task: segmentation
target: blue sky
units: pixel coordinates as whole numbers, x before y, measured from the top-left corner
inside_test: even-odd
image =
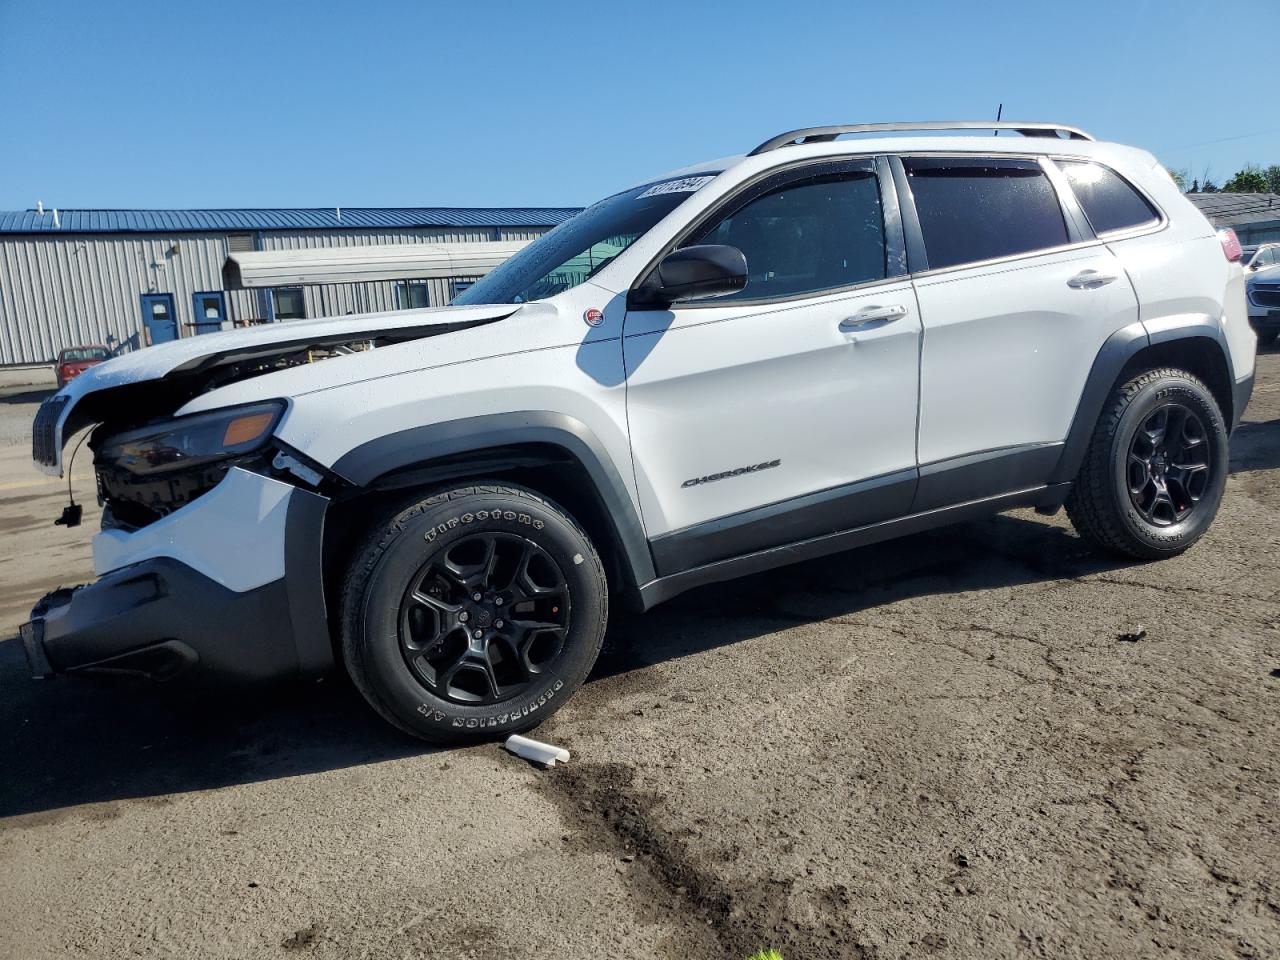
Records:
[[[1237,70],[1248,29],[1242,6],[1146,0],[1060,3],[820,3],[792,2],[501,3],[289,2],[226,0],[167,2],[47,2],[0,0],[0,207],[121,207],[578,205],[670,168],[745,150],[783,129],[820,123],[993,116],[1000,101],[1008,118],[1056,120],[1153,150],[1169,167],[1210,168],[1220,183],[1245,162],[1280,163],[1280,116]]]

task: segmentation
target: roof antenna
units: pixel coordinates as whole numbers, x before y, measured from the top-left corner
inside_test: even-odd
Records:
[[[36,211],[41,217],[44,213],[43,202],[40,200],[37,201]]]
[[[53,225],[55,229],[60,229],[60,221],[58,209],[54,207],[53,212]]]
[[[342,218],[341,211],[341,207],[335,207],[336,215],[336,219],[340,222]]]
[[[1001,101],[998,106],[996,121],[997,123],[1001,122],[1003,105]],[[1000,132],[998,128],[993,131],[993,135],[998,137]]]

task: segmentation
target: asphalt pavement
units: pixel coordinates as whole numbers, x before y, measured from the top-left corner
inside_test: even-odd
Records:
[[[382,724],[339,677],[306,687],[188,693],[140,683],[28,679],[18,640],[0,640],[0,957],[127,957],[739,958],[773,945],[789,960],[834,957],[1280,957],[1280,759],[1280,353],[1260,357],[1255,399],[1234,438],[1227,496],[1210,535],[1181,558],[1146,565],[1092,555],[1060,517],[1015,512],[695,591],[641,617],[613,624],[593,680],[535,735],[571,749],[571,763],[542,772],[492,746],[431,751]],[[67,488],[31,470],[28,426],[41,390],[10,386],[0,398],[0,637],[9,636],[46,589],[92,579],[88,540],[97,522],[87,455],[77,459],[71,490],[88,504],[83,528],[53,527]]]

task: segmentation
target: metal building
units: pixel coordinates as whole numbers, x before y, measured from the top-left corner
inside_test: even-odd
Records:
[[[1260,193],[1238,193],[1216,192],[1212,193],[1191,193],[1185,194],[1216,227],[1231,227],[1243,245],[1280,241],[1280,195]]]
[[[180,210],[32,210],[0,213],[0,365],[50,362],[63,347],[101,343],[120,350],[246,323],[320,317],[444,304],[475,276],[441,276],[441,270],[426,271],[422,279],[407,278],[234,290],[227,259],[238,252],[308,250],[408,244],[495,244],[495,251],[536,238],[578,211],[568,208],[330,208],[324,209]]]

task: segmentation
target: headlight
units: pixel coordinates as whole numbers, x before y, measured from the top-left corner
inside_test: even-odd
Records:
[[[183,469],[214,461],[241,456],[252,452],[266,443],[285,409],[284,401],[271,402],[237,407],[184,417],[108,437],[96,450],[97,461],[117,466],[135,474],[148,474]]]

